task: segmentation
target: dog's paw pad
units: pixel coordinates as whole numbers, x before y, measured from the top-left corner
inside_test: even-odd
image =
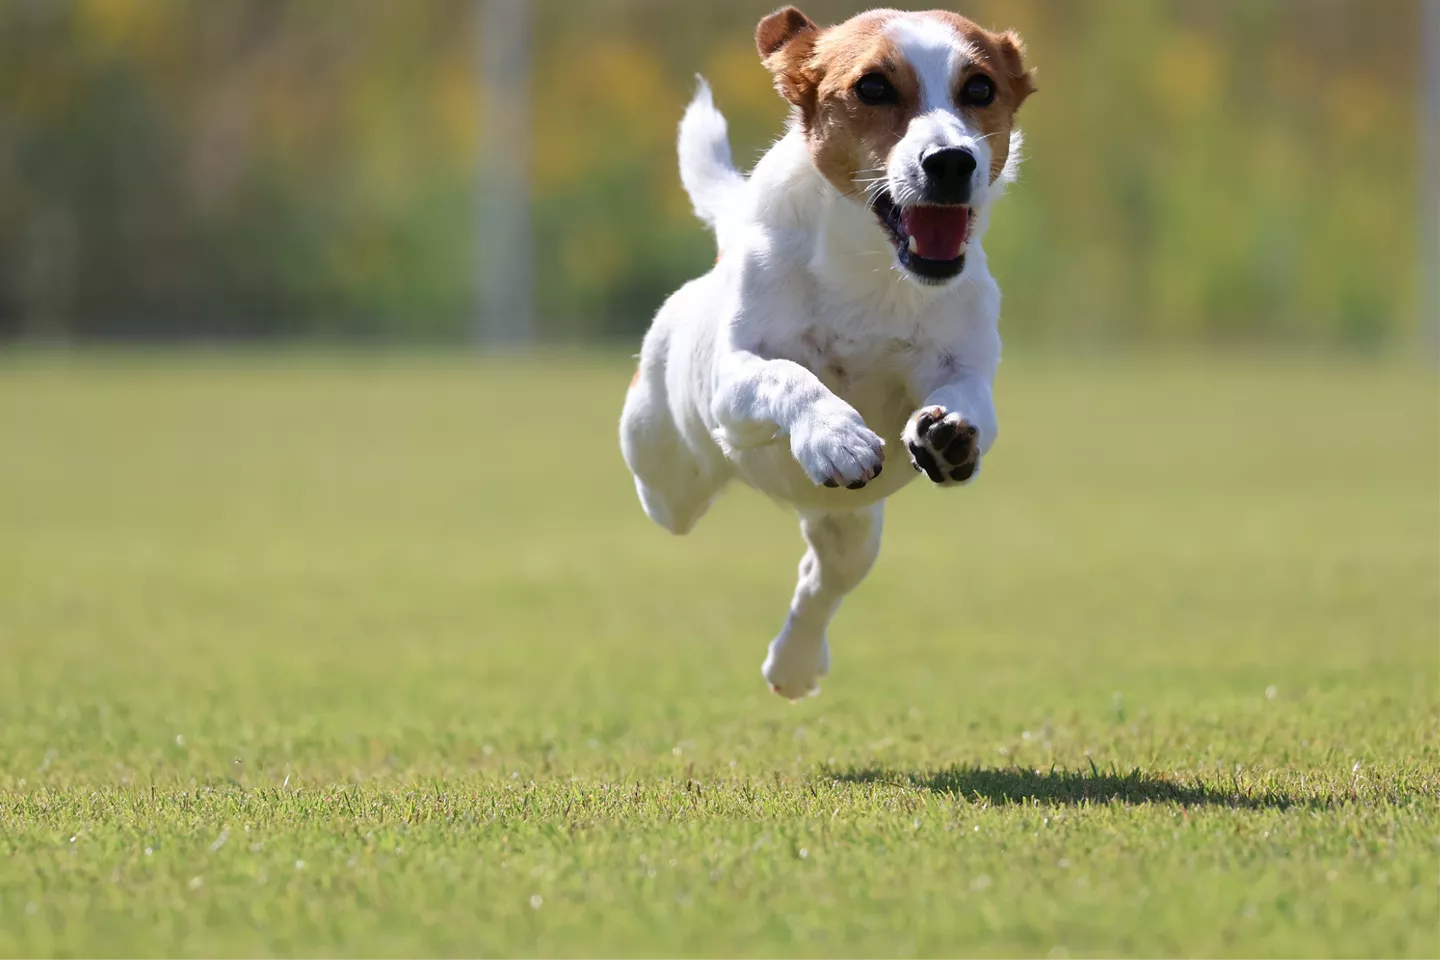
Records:
[[[979,458],[978,430],[959,413],[948,412],[937,405],[917,410],[904,430],[904,438],[914,469],[924,473],[935,484],[964,483],[971,479],[978,468]]]

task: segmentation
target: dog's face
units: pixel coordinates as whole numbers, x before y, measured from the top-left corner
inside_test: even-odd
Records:
[[[797,9],[788,6],[763,19],[757,29],[757,47],[781,94],[798,109],[815,166],[839,191],[872,208],[904,271],[921,282],[943,285],[961,274],[975,213],[985,206],[1009,159],[1015,114],[1034,88],[1017,34],[993,34],[959,15],[942,11],[907,13],[891,10],[874,10],[823,30]]]

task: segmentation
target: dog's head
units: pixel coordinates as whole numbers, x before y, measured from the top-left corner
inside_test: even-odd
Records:
[[[871,208],[894,247],[899,264],[913,279],[939,285],[961,275],[973,223],[997,191],[1020,136],[1014,126],[1016,112],[1034,89],[1018,34],[995,34],[958,15],[940,10],[916,14],[884,9],[864,13],[836,26],[822,29],[795,7],[784,7],[762,20],[757,28],[756,45],[782,96],[796,107],[816,168],[842,193]]]

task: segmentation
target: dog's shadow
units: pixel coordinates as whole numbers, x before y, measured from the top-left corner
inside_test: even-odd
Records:
[[[1320,802],[1313,798],[1303,798],[1271,790],[1256,791],[1244,789],[1237,781],[1211,786],[1198,781],[1181,782],[1148,774],[1137,768],[1128,773],[1104,772],[1092,765],[1089,770],[994,768],[955,765],[926,771],[900,770],[877,766],[823,767],[820,775],[841,783],[882,784],[921,789],[962,799],[986,801],[996,805],[1032,805],[1169,804],[1179,806],[1223,806],[1241,809],[1283,809],[1295,806],[1313,806]]]

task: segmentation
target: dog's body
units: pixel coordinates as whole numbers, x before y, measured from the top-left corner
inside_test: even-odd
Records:
[[[791,7],[761,21],[756,44],[797,116],[789,131],[744,179],[731,164],[725,124],[703,84],[680,126],[681,176],[699,215],[716,230],[720,254],[713,271],[681,288],[664,304],[647,335],[622,417],[621,445],[647,515],[674,534],[687,533],[733,476],[798,511],[807,547],[790,613],[761,670],[774,691],[792,699],[815,693],[830,661],[824,630],[842,598],[864,578],[879,551],[884,500],[922,471],[939,486],[969,482],[997,434],[991,387],[999,360],[999,293],[980,245],[991,205],[1019,161],[1012,113],[1033,88],[1021,64],[1018,37],[989,33],[952,14],[876,11],[823,31]],[[907,449],[914,471],[898,465],[881,472],[886,450]]]

